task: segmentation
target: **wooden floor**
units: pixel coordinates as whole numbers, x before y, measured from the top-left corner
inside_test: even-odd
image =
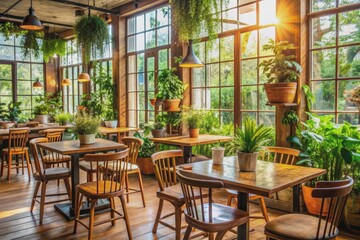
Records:
[[[9,182],[4,176],[0,180],[0,239],[87,239],[87,230],[80,225],[77,234],[73,234],[73,221],[66,221],[54,208],[51,204],[47,205],[46,204],[43,225],[38,225],[39,213],[39,209],[37,204],[32,215],[29,210],[34,187],[34,181],[28,182],[26,175],[16,174],[14,171]],[[140,194],[131,195],[130,202],[127,206],[129,214],[133,238],[145,240],[150,239],[174,239],[174,234],[171,230],[160,225],[156,235],[151,232],[157,208],[158,201],[156,197],[157,183],[153,176],[144,176],[144,183],[146,191],[146,201],[147,207],[143,209]],[[127,234],[123,221],[119,220],[113,228],[110,223],[94,227],[94,239],[127,239]],[[254,240],[266,238],[263,234],[264,228],[264,220],[260,219],[251,219],[250,226],[256,230],[250,233],[250,239]],[[64,192],[65,188],[62,182],[59,188],[55,182],[50,182],[48,186],[48,193]],[[285,213],[269,209],[270,220]],[[251,214],[261,214],[258,205],[252,204],[250,205]],[[218,194],[215,201],[225,203],[226,201],[222,194]],[[103,214],[96,217],[96,220],[108,218],[110,214]],[[234,239],[235,235],[231,232],[227,234],[225,239]],[[170,205],[165,205],[165,212],[170,212],[172,209]],[[136,179],[130,178],[132,186],[136,183]],[[342,236],[337,239],[355,239]],[[116,205],[120,208],[120,204],[117,199]],[[82,181],[85,181],[85,177],[82,173]],[[168,219],[172,222],[172,219]]]

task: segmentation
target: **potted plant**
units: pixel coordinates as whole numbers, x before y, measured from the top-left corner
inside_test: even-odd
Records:
[[[264,145],[271,140],[272,134],[272,128],[267,127],[262,124],[258,126],[257,125],[255,120],[248,117],[244,119],[242,128],[238,127],[235,128],[234,138],[230,143],[230,148],[232,152],[237,152],[238,160],[240,171],[256,171],[256,164],[258,157],[259,152]]]
[[[173,69],[168,69],[162,70],[157,79],[157,90],[156,99],[158,100],[162,100],[162,107],[164,111],[179,111],[179,105],[181,100],[183,96],[183,93],[186,87],[178,77],[175,73],[176,72],[176,68],[171,68]]]
[[[203,115],[201,111],[197,110],[195,110],[192,108],[183,108],[182,117],[182,122],[189,130],[189,134],[191,138],[197,138],[200,130],[199,127],[201,123]]]
[[[71,122],[73,116],[69,113],[62,112],[62,113],[57,114],[55,117],[55,121],[60,125],[64,126],[68,124],[70,122]]]
[[[105,122],[105,126],[109,128],[116,128],[118,124],[118,119],[117,121],[118,116],[118,112],[114,109],[113,108],[112,104],[111,106],[108,106],[107,110],[105,112],[105,119],[107,119],[103,122]]]
[[[166,134],[165,124],[166,123],[157,121],[157,122],[142,123],[138,126],[145,132],[143,132],[144,136],[147,136],[151,131],[151,133],[154,138],[157,138],[164,137]]]
[[[140,147],[137,160],[137,164],[142,174],[154,174],[153,165],[151,158],[151,154],[155,153],[155,146],[153,142],[147,137],[141,136],[138,132],[134,132],[134,136],[143,140],[143,145]]]
[[[44,124],[48,123],[48,117],[49,109],[47,105],[48,104],[43,103],[39,103],[41,104],[35,106],[34,108],[34,112],[35,116],[34,120],[38,121],[40,124]],[[35,100],[38,102],[38,99]]]
[[[94,144],[95,142],[95,136],[99,127],[101,122],[99,118],[93,117],[90,115],[83,112],[83,113],[77,115],[74,119],[74,126],[73,131],[77,134],[78,134],[80,142],[81,145],[90,144]]]
[[[296,47],[292,44],[286,41],[283,41],[275,43],[273,40],[269,40],[269,43],[263,46],[263,50],[268,51],[273,51],[274,57],[264,60],[259,64],[258,68],[262,68],[263,74],[265,74],[268,79],[268,83],[264,85],[268,100],[271,103],[293,103],[295,99],[297,86],[297,79],[302,69],[299,63],[295,61],[295,55],[286,55],[286,51],[295,49]]]
[[[10,102],[7,106],[7,110],[2,109],[1,111],[2,113],[1,119],[5,122],[2,122],[2,127],[7,129],[8,128],[13,127],[15,124],[19,119],[21,112],[22,112],[20,108],[21,102]]]

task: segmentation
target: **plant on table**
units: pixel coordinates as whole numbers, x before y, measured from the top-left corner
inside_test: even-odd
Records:
[[[55,117],[55,121],[61,125],[65,125],[70,122],[72,121],[73,117],[70,113],[61,112],[63,113],[58,113]]]
[[[84,112],[81,113],[76,115],[74,119],[74,124],[73,131],[77,134],[79,135],[80,143],[83,144],[90,144],[95,143],[95,136],[97,132],[101,122],[100,118],[94,117]]]
[[[231,151],[238,154],[238,158],[240,171],[256,171],[256,162],[258,158],[258,154],[262,147],[272,140],[272,128],[266,126],[262,124],[258,126],[255,120],[250,118],[246,117],[243,122],[242,128],[236,127],[233,139],[229,145]]]
[[[198,137],[199,133],[199,128],[202,121],[203,115],[203,111],[201,110],[196,110],[192,108],[194,107],[187,108],[189,107],[183,107],[182,118],[182,122],[189,130],[190,137]]]
[[[270,103],[293,103],[295,98],[297,86],[297,80],[301,73],[302,69],[299,63],[294,59],[296,59],[295,55],[287,54],[287,52],[296,49],[295,45],[290,43],[287,41],[276,42],[270,39],[268,43],[263,46],[263,51],[270,51],[274,53],[274,57],[269,58],[262,61],[258,66],[258,68],[262,68],[262,72],[268,79],[268,83],[264,85],[267,96]]]

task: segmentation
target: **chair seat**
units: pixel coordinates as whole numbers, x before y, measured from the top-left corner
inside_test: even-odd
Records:
[[[124,191],[124,189],[122,188],[120,183],[115,183],[110,181],[104,180],[106,181],[90,182],[89,182],[77,185],[77,188],[79,192],[88,197],[95,198],[93,199],[109,198],[116,197],[122,195]]]
[[[319,219],[318,217],[314,217],[309,215],[301,214],[286,214],[275,219],[269,222],[265,226],[265,233],[275,236],[279,237],[280,239],[307,240],[313,240],[317,239],[317,230]],[[334,234],[325,236],[325,238],[319,237],[322,239],[330,239],[338,235],[338,230],[336,227]],[[322,233],[326,223],[326,221],[322,220],[320,229],[320,233]],[[329,223],[327,227],[329,228]]]
[[[59,179],[66,178],[70,177],[71,170],[69,168],[59,167],[57,168],[46,168],[44,172],[45,180],[55,180]],[[42,180],[38,171],[33,174],[34,179],[37,180],[41,181]]]
[[[28,147],[23,147],[25,148],[11,148],[12,153],[22,153],[26,151],[28,151]],[[5,153],[8,153],[9,152],[9,148],[5,148],[1,150]]]
[[[229,229],[233,228],[245,223],[249,220],[249,215],[244,211],[235,208],[220,204],[213,203],[211,211],[209,208],[209,204],[207,203],[203,205],[204,211],[202,214],[201,205],[196,206],[198,210],[199,216],[197,217],[201,220],[198,220],[189,216],[186,208],[184,211],[185,215],[185,219],[188,224],[196,228],[206,232],[215,232],[219,229],[225,229],[223,228]],[[209,220],[210,211],[212,212],[211,217]]]
[[[97,169],[96,168],[96,163],[92,162],[94,163],[92,163],[86,161],[80,161],[79,163],[79,167],[82,171],[83,170],[87,172],[93,172],[95,173]],[[92,168],[91,165],[91,163],[92,164]]]
[[[262,196],[250,193],[249,196],[250,200],[254,200],[262,197]],[[235,195],[233,196],[237,197],[237,191],[235,190],[230,189],[226,189],[226,191],[230,194]]]
[[[181,205],[185,204],[184,199],[184,197],[180,184],[176,184],[178,185],[175,185],[168,187],[165,188],[164,191],[157,191],[157,197],[171,202],[175,206],[183,206]],[[197,189],[193,191],[196,199],[200,194],[198,190]],[[207,192],[202,194],[204,195],[202,196],[207,196]]]
[[[67,155],[57,154],[59,153],[53,153],[55,154],[47,155],[43,156],[43,162],[47,164],[54,164],[58,163],[67,162],[71,161],[71,156]]]

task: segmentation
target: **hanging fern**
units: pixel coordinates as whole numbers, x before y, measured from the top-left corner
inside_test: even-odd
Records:
[[[0,33],[4,36],[6,40],[8,40],[13,36],[18,37],[18,36],[26,33],[26,31],[22,29],[18,26],[11,22],[5,22],[7,23],[0,24]]]
[[[38,40],[43,38],[43,32],[35,31],[25,31],[27,32],[23,35],[21,39],[20,44],[22,47],[22,54],[26,57],[30,56],[31,53],[33,53],[36,59],[37,58],[40,56],[41,48]]]
[[[77,41],[78,47],[82,49],[83,57],[83,64],[87,65],[89,63],[91,56],[95,57],[97,53],[102,57],[104,54],[106,45],[109,41],[109,35],[108,31],[107,24],[103,19],[97,16],[90,15],[88,16],[84,16],[77,20],[75,27],[75,34]],[[96,49],[96,51],[91,51],[92,49]]]
[[[54,54],[61,56],[65,55],[66,49],[66,41],[62,39],[58,38],[58,36],[54,34],[46,33],[45,34],[42,46],[43,56],[44,61],[47,62],[51,59],[53,58]]]
[[[220,3],[223,1],[213,0],[171,0],[171,7],[173,18],[173,24],[178,34],[180,42],[186,41],[190,39],[195,39],[199,38],[203,36],[207,36],[211,39],[215,38],[220,26],[219,10]],[[225,3],[229,0],[223,0]]]

